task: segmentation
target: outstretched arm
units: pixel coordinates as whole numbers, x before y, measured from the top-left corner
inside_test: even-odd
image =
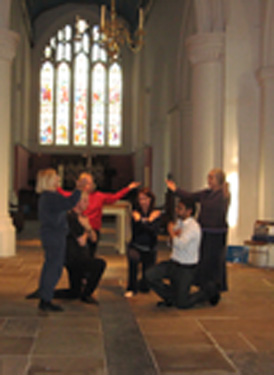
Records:
[[[132,182],[126,187],[115,193],[102,193],[104,197],[104,204],[109,204],[113,203],[118,200],[125,196],[130,191],[137,188],[140,184],[139,182],[134,182],[136,181]]]

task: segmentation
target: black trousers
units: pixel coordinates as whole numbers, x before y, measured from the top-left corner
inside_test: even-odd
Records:
[[[179,308],[188,308],[193,306],[194,302],[191,297],[190,290],[191,285],[194,279],[195,274],[196,270],[196,265],[183,265],[173,261],[169,260],[170,261],[164,261],[147,270],[146,275],[149,286],[166,302]],[[169,282],[164,281],[168,280]]]
[[[76,297],[86,297],[92,294],[96,288],[101,278],[106,266],[106,261],[100,258],[82,257],[80,256],[75,262],[71,264],[67,264],[66,267],[68,272],[70,288],[70,292],[71,296]],[[85,280],[85,283],[82,281]]]
[[[140,251],[132,247],[128,247],[127,251],[128,267],[128,281],[127,290],[130,290],[137,293],[138,289],[145,292],[149,290],[149,287],[147,281],[146,275],[146,271],[155,264],[157,255],[156,250],[146,251]],[[138,267],[141,263],[142,271],[141,269],[142,275],[140,280],[138,283]]]
[[[227,282],[226,261],[226,233],[211,233],[203,232],[201,245],[201,249],[200,260],[198,265],[197,276],[196,284],[200,286],[203,289],[207,287],[208,283],[211,283],[216,285],[219,291],[224,291],[228,290]]]

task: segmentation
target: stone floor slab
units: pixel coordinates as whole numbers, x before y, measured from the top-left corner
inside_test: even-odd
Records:
[[[27,375],[31,375],[43,373],[48,374],[77,374],[86,375],[84,374],[93,375],[106,375],[105,363],[104,359],[97,358],[93,358],[89,356],[71,356],[67,357],[61,356],[33,356],[30,363]]]
[[[172,347],[168,347],[160,349],[152,349],[160,369],[164,373],[173,371],[185,373],[184,371],[202,372],[203,371],[222,371],[226,372],[235,373],[236,371],[232,365],[218,350],[213,347],[199,347],[195,346],[189,347],[176,347]]]
[[[10,318],[6,319],[5,323],[2,330],[2,334],[6,336],[25,337],[34,337],[37,331],[37,330],[39,323],[39,319],[37,318],[32,318],[26,317],[24,318]]]
[[[4,356],[0,355],[0,375],[25,375],[26,373],[28,362],[28,357],[26,356],[15,356],[17,355]]]
[[[21,338],[7,337],[1,334],[0,339],[0,356],[5,355],[25,355],[29,354],[33,344],[33,338]]]
[[[67,330],[68,329],[72,329],[76,331],[87,331],[96,333],[101,332],[101,321],[99,316],[89,316],[85,315],[78,319],[73,315],[62,315],[63,316],[55,317],[51,317],[45,319],[41,319],[39,325],[40,331],[44,331],[47,332],[52,331],[56,331],[57,326],[59,331],[61,329]],[[99,314],[97,309],[97,315]]]
[[[83,355],[86,356],[90,356],[90,358],[104,358],[102,338],[101,335],[95,333],[82,330],[83,331],[79,331],[71,327],[71,329],[64,329],[66,330],[56,328],[56,330],[46,331],[41,331],[36,339],[35,346],[33,351],[33,355],[68,356],[79,356]]]

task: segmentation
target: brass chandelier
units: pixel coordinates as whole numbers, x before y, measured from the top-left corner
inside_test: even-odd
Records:
[[[106,50],[110,58],[113,59],[117,58],[120,54],[121,49],[126,43],[133,52],[139,52],[142,48],[144,44],[144,29],[143,31],[144,16],[143,9],[139,7],[139,25],[132,39],[130,32],[125,22],[121,19],[117,17],[115,6],[115,0],[111,0],[111,7],[110,18],[106,19],[106,5],[101,5],[100,28],[100,43]]]

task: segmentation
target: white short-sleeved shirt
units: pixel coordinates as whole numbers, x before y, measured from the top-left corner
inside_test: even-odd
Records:
[[[178,219],[175,225],[174,229],[182,229],[181,234],[173,238],[172,250],[171,259],[181,264],[197,264],[199,260],[199,256],[201,237],[201,230],[200,226],[197,222],[192,216],[184,220]]]

